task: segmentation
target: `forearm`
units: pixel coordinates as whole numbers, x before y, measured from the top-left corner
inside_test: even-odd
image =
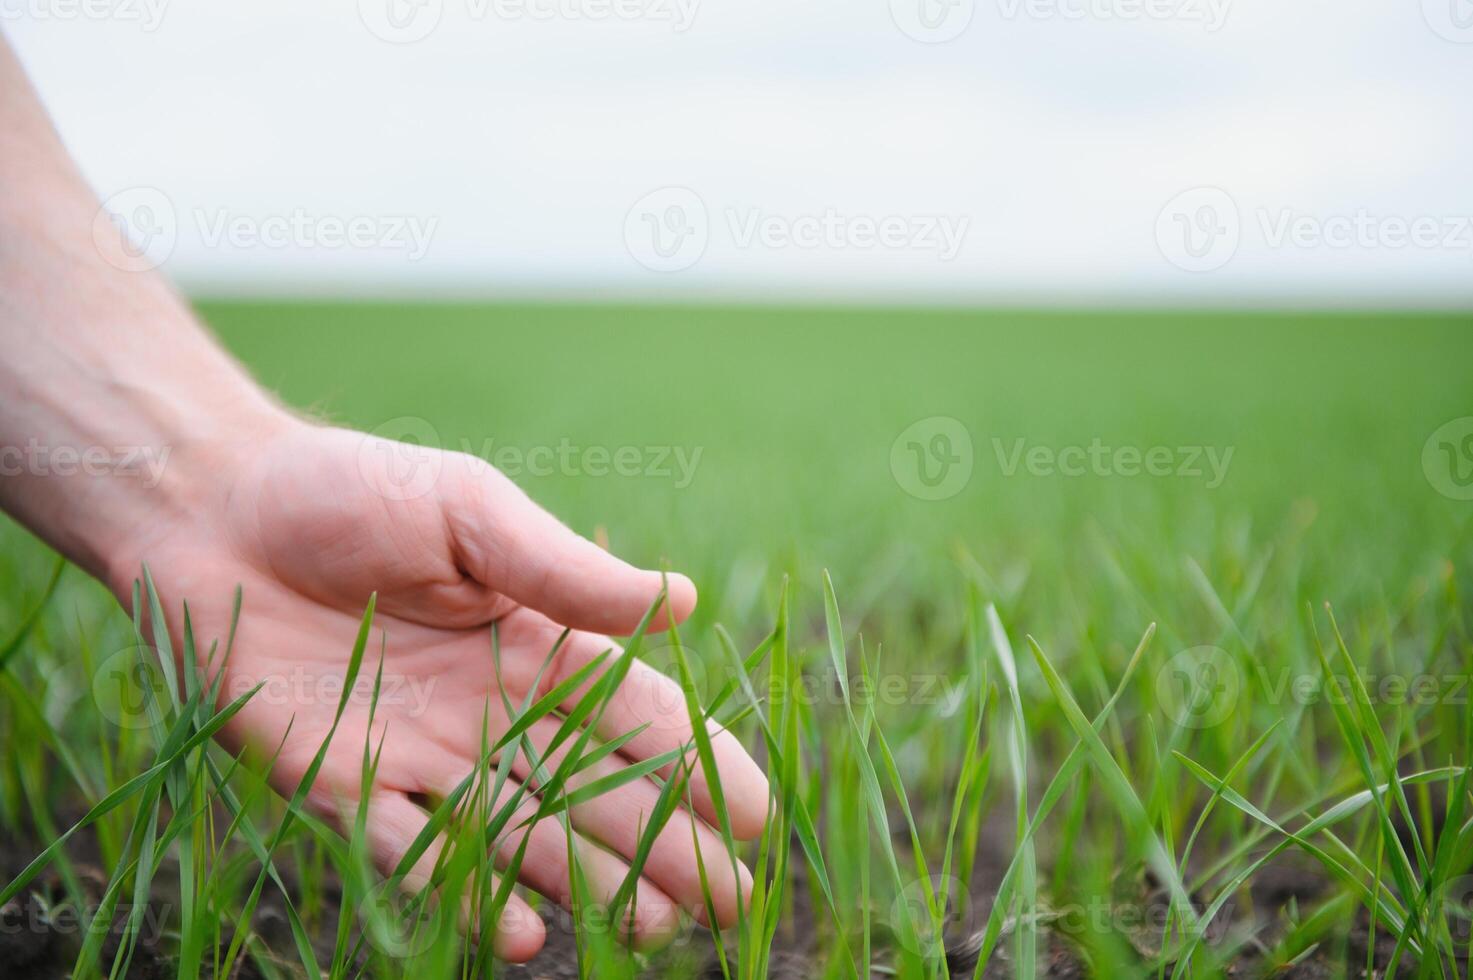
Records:
[[[239,451],[285,416],[199,326],[186,305],[158,272],[130,268],[121,233],[109,222],[97,223],[98,203],[69,158],[9,48],[0,40],[0,341],[0,506],[92,573],[109,580],[160,517],[196,506]]]

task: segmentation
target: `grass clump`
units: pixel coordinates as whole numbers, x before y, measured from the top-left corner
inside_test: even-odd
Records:
[[[252,696],[220,705],[208,666],[231,656],[232,636],[197,638],[187,621],[175,652],[150,582],[139,583],[139,623],[12,526],[0,537],[0,821],[11,836],[0,905],[25,918],[26,955],[86,975],[126,976],[149,965],[184,976],[465,978],[538,975],[496,961],[487,941],[512,898],[529,820],[560,822],[625,779],[652,779],[659,790],[630,863],[636,875],[661,830],[684,830],[693,773],[714,767],[706,723],[729,730],[762,758],[772,784],[767,830],[750,845],[732,835],[726,787],[711,786],[726,859],[754,868],[753,898],[737,926],[715,936],[687,922],[667,949],[632,952],[625,942],[633,876],[606,908],[594,900],[574,852],[571,912],[538,905],[554,935],[542,968],[591,977],[968,977],[1468,976],[1473,915],[1473,714],[1466,705],[1473,664],[1466,582],[1473,565],[1473,510],[1436,490],[1421,463],[1427,434],[1466,412],[1467,323],[1456,317],[692,310],[458,306],[416,311],[426,336],[387,379],[371,352],[392,338],[403,309],[247,304],[206,308],[258,373],[304,403],[341,388],[338,413],[365,428],[412,410],[425,415],[447,448],[480,448],[487,413],[528,444],[702,448],[701,467],[686,487],[658,476],[520,475],[527,489],[590,536],[607,526],[615,550],[652,565],[666,555],[704,588],[696,616],[657,640],[697,737],[610,780],[585,775],[637,733],[604,741],[589,735],[621,676],[656,644],[643,631],[541,696],[503,703],[511,728],[480,733],[481,765],[443,798],[423,801],[428,825],[388,880],[370,870],[367,805],[335,832],[304,808],[310,777],[283,799],[264,786],[273,757],[233,758],[211,738]],[[959,421],[973,445],[971,480],[950,499],[923,500],[891,469],[891,441],[931,415]],[[1029,469],[1027,449],[1088,448],[1233,448],[1220,485],[1186,475]],[[528,370],[472,405],[444,378],[481,351],[521,350]],[[92,680],[120,664],[149,708],[137,726],[112,722]],[[377,675],[383,637],[371,604],[344,650],[345,675]],[[572,345],[585,352],[559,390],[599,392],[599,402],[548,407],[535,382]],[[538,796],[509,788],[513,758],[537,775]],[[556,720],[555,752],[536,750],[526,732]],[[649,383],[651,351],[685,387]],[[381,745],[364,740],[361,785],[370,786]],[[1025,463],[1004,471],[1018,438]],[[432,855],[427,882],[411,873]]]

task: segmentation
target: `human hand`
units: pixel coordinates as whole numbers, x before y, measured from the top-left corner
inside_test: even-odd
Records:
[[[208,336],[166,280],[145,268],[73,166],[12,53],[0,38],[0,239],[0,310],[0,449],[35,445],[42,455],[0,483],[0,507],[110,587],[126,605],[145,561],[171,617],[186,599],[202,649],[228,629],[235,589],[243,590],[243,613],[222,689],[268,685],[221,732],[225,743],[273,750],[292,729],[271,776],[277,788],[292,792],[331,727],[338,698],[321,694],[343,677],[361,613],[373,591],[380,596],[375,626],[387,639],[384,674],[418,697],[380,704],[370,733],[366,703],[350,702],[308,801],[317,813],[335,817],[357,806],[362,746],[383,736],[383,753],[369,805],[368,835],[380,868],[391,869],[426,821],[415,798],[442,795],[477,766],[485,711],[494,741],[506,725],[486,625],[498,623],[505,694],[519,704],[564,626],[575,629],[539,683],[545,691],[612,646],[600,633],[629,633],[660,591],[660,575],[631,568],[565,529],[489,466],[468,456],[417,450],[292,419]],[[655,670],[636,663],[602,716],[596,734],[604,740],[653,723],[584,780],[677,747],[690,737],[681,693]],[[643,778],[575,808],[571,816],[595,895],[609,896],[621,880],[642,818],[654,803],[655,785]],[[689,825],[676,818],[655,843],[635,898],[637,935],[652,939],[672,927],[678,904],[700,913],[702,900]],[[765,777],[730,735],[718,733],[713,745],[736,836],[759,834],[769,802]],[[720,924],[732,921],[749,878],[734,871],[709,823],[715,819],[704,774],[696,770],[691,786],[698,840]],[[521,875],[526,884],[559,900],[569,899],[566,841],[556,820],[534,827]],[[520,902],[498,929],[496,948],[509,959],[525,959],[542,944],[542,926]],[[696,602],[690,581],[672,575],[667,606],[678,621]],[[545,745],[553,721],[533,725],[530,741]],[[127,463],[141,453],[158,472],[141,473]],[[514,779],[531,776],[519,757]]]
[[[371,658],[383,633],[385,690],[370,728],[367,698],[351,698],[307,801],[317,815],[349,821],[358,804],[364,741],[384,746],[368,808],[368,837],[376,864],[388,874],[427,822],[419,800],[443,798],[478,766],[484,717],[492,744],[508,727],[487,625],[496,622],[501,650],[500,679],[512,704],[520,704],[535,684],[539,696],[615,645],[602,634],[631,634],[662,588],[661,574],[632,568],[561,525],[501,474],[479,459],[280,418],[231,454],[192,470],[186,459],[166,486],[176,505],[158,509],[162,517],[120,541],[106,577],[125,604],[144,561],[168,607],[187,599],[196,638],[224,635],[237,584],[243,591],[242,615],[221,688],[223,698],[266,684],[221,733],[225,744],[273,751],[292,727],[270,776],[280,792],[291,793],[331,728],[351,646],[370,593],[378,593]],[[735,873],[720,836],[705,772],[693,761],[691,791],[696,817],[682,809],[660,834],[644,866],[633,903],[635,940],[656,943],[678,925],[678,905],[706,920],[692,834],[699,843],[719,926],[732,923],[751,883],[744,866]],[[595,727],[604,741],[649,725],[616,754],[574,778],[573,787],[688,743],[692,735],[678,684],[637,660]],[[572,808],[575,844],[594,899],[608,902],[628,874],[628,863],[659,794],[655,782],[643,777]],[[735,836],[746,840],[761,832],[769,805],[766,778],[732,735],[712,729],[713,748]],[[546,818],[497,842],[497,861],[505,861],[529,832],[521,882],[565,905],[571,900],[566,838],[560,821]],[[514,896],[494,939],[499,956],[524,961],[543,945],[543,925],[530,908]],[[697,593],[687,578],[670,575],[666,608],[679,622],[693,610]],[[527,732],[542,754],[560,722],[548,716]],[[518,754],[507,785],[536,781],[525,756]],[[434,862],[433,849],[410,877],[423,884]],[[573,630],[545,670],[541,669],[566,625]],[[511,827],[536,810],[530,795]],[[542,762],[552,770],[568,744]],[[667,625],[663,608],[650,628]],[[562,705],[570,708],[592,679]]]

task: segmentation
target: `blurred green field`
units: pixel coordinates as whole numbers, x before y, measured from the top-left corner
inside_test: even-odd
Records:
[[[1309,572],[1334,571],[1333,599],[1425,574],[1458,543],[1473,508],[1435,493],[1422,472],[1422,445],[1440,424],[1470,412],[1473,337],[1468,316],[1197,313],[1107,314],[766,308],[205,304],[204,315],[261,379],[290,401],[349,425],[392,432],[404,416],[427,420],[443,446],[492,455],[498,448],[660,446],[701,452],[693,481],[683,488],[671,477],[515,474],[525,488],[584,534],[605,526],[613,546],[637,561],[667,559],[718,596],[739,571],[828,568],[855,588],[871,575],[899,574],[899,594],[922,595],[953,580],[952,546],[961,542],[986,566],[1030,573],[1042,595],[1055,595],[1082,568],[1092,531],[1160,558],[1155,574],[1173,576],[1187,556],[1209,565],[1223,548],[1254,549],[1303,524],[1298,556]],[[1032,446],[1209,447],[1232,451],[1227,477],[1215,488],[1203,477],[1005,475],[1019,438]],[[897,483],[890,464],[892,442],[915,420],[949,416],[964,423],[976,450],[973,475],[963,491],[945,501],[916,500]]]
[[[1024,637],[1032,636],[1090,718],[1126,680],[1102,737],[1149,827],[1174,857],[1198,907],[1254,886],[1233,878],[1278,838],[1196,776],[1177,751],[1289,826],[1368,785],[1356,737],[1376,773],[1390,779],[1371,721],[1401,774],[1447,766],[1466,774],[1473,719],[1449,679],[1473,673],[1467,581],[1473,566],[1473,501],[1458,498],[1461,457],[1423,451],[1440,426],[1473,413],[1473,319],[1464,314],[1086,312],[574,305],[461,305],[204,302],[200,310],[228,347],[289,404],[342,424],[486,456],[567,523],[637,563],[665,563],[694,577],[703,599],[685,640],[704,664],[717,662],[717,622],[750,651],[774,624],[783,578],[790,578],[794,658],[820,691],[833,691],[821,574],[831,574],[856,674],[860,649],[911,684],[873,709],[903,779],[927,873],[940,873],[949,838],[964,840],[947,869],[973,897],[946,915],[948,949],[984,933],[989,895],[1017,855],[1037,846],[1037,881],[1025,906],[1005,907],[992,976],[1032,972],[1053,975],[1061,943],[1096,976],[1171,975],[1180,928],[1062,926],[1059,912],[1162,884],[1140,870],[1148,852],[1098,757],[1064,784],[1058,806],[1030,843],[1014,838],[1019,785],[1029,814],[1081,735]],[[1221,919],[1241,926],[1180,968],[1207,977],[1248,956],[1254,971],[1382,963],[1386,923],[1362,911],[1393,890],[1398,839],[1427,891],[1384,901],[1426,913],[1404,942],[1422,942],[1421,976],[1467,972],[1447,885],[1468,875],[1473,856],[1466,776],[1408,784],[1409,815],[1388,791],[1375,793],[1328,844],[1360,891],[1301,848],[1319,888],[1251,917],[1237,901]],[[884,783],[892,840],[869,834],[860,758],[838,694],[811,699],[796,713],[797,783],[778,789],[814,814],[839,912],[828,914],[796,844],[774,946],[804,957],[798,976],[847,976],[842,947],[902,976],[944,976],[936,950],[905,950],[894,917],[921,874],[896,788]],[[87,715],[88,681],[73,652],[81,642],[103,649],[126,631],[126,618],[73,571],[10,670],[20,683],[0,698],[5,823],[35,838],[37,794],[59,812],[78,794],[42,744],[18,745],[29,724],[9,701],[32,689],[51,724],[87,745],[108,733]],[[1282,682],[1324,676],[1317,650],[1339,664],[1325,602],[1345,636],[1348,659],[1368,676],[1446,680],[1429,703],[1382,691],[1346,725],[1331,699],[1287,696]],[[0,563],[0,624],[19,621],[50,573],[47,551],[7,525]],[[975,687],[983,721],[979,768],[965,766],[972,702],[922,695],[917,677]],[[1014,715],[990,607],[1016,655],[1022,718]],[[705,947],[688,942],[659,975],[690,976]],[[1230,683],[1197,690],[1200,647]],[[946,454],[956,493],[924,500]],[[1135,668],[1130,656],[1151,622],[1158,633]],[[753,746],[763,741],[750,715],[737,728]],[[1208,810],[1190,861],[1182,845]],[[906,871],[888,881],[886,853]],[[955,797],[963,823],[948,827]]]

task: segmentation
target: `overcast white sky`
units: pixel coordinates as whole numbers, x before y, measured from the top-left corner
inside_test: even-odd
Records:
[[[197,293],[738,294],[1011,302],[1302,302],[1473,306],[1473,4],[1468,0],[482,0],[249,0],[0,0],[0,19],[85,172],[162,267]]]

